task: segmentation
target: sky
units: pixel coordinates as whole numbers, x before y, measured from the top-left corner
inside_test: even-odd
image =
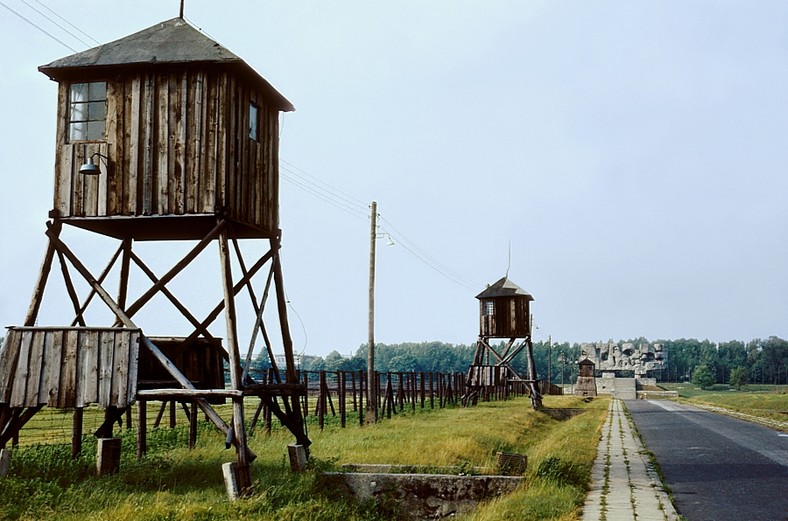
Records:
[[[352,354],[367,340],[371,200],[378,201],[379,225],[376,244],[375,341],[381,343],[438,341],[470,345],[478,336],[478,293],[508,273],[510,279],[533,295],[534,340],[560,342],[695,338],[720,342],[788,335],[788,3],[769,1],[446,1],[186,1],[185,18],[252,66],[297,107],[280,119],[282,263],[294,349],[309,355]],[[0,325],[22,325],[46,246],[45,221],[52,205],[57,85],[36,69],[42,64],[125,36],[178,15],[179,1],[0,0],[0,173],[5,187],[0,191]],[[218,260],[211,256],[174,281],[171,290],[198,314],[218,301],[206,295],[220,275]],[[98,274],[117,244],[100,236],[69,230],[63,236]],[[74,318],[55,266],[38,323],[56,325]],[[160,299],[138,322],[149,336],[189,334]],[[158,260],[189,245],[144,245],[160,274],[173,264]]]

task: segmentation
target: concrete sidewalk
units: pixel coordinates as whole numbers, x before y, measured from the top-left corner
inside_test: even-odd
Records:
[[[664,490],[657,474],[649,464],[644,452],[645,450],[639,438],[634,435],[633,428],[624,411],[624,403],[619,399],[611,399],[611,403],[598,447],[596,459],[592,471],[591,487],[584,504],[582,520],[590,521],[678,521],[679,517]]]

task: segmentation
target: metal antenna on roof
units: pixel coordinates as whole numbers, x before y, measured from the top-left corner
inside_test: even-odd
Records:
[[[185,0],[180,0],[180,7],[179,16],[182,20],[184,17],[184,8]]]
[[[508,259],[508,263],[506,273],[506,278],[510,277],[509,276],[509,272],[511,267],[511,239],[509,242]]]

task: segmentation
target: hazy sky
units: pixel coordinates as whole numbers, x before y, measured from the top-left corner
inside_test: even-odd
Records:
[[[788,335],[788,3],[776,1],[476,1],[454,0],[291,2],[189,0],[185,18],[254,67],[297,107],[281,119],[281,216],[284,277],[296,350],[316,355],[353,352],[367,339],[367,291],[369,252],[369,203],[376,199],[381,220],[376,287],[376,341],[388,343],[431,341],[473,343],[479,330],[477,293],[506,274],[534,296],[535,340],[584,341],[694,337],[720,341]],[[103,44],[178,15],[178,1],[0,0],[0,172],[1,178],[0,325],[22,324],[45,247],[44,224],[52,204],[56,86],[36,68],[74,52],[10,11],[9,7],[79,52],[97,44],[55,16],[60,15]],[[190,308],[213,307],[200,290],[221,273],[213,255],[172,288]],[[70,318],[56,266],[47,296],[41,323],[57,324]],[[72,231],[67,240],[88,249],[92,269],[99,273],[116,243]],[[148,335],[188,333],[158,312],[139,322]],[[32,7],[86,40],[79,42]]]

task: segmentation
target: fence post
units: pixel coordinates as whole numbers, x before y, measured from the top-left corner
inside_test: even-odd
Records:
[[[364,375],[363,370],[360,369],[358,372],[359,378],[359,405],[358,407],[359,423],[362,427],[364,424],[364,410],[363,397],[365,396],[364,381]]]

